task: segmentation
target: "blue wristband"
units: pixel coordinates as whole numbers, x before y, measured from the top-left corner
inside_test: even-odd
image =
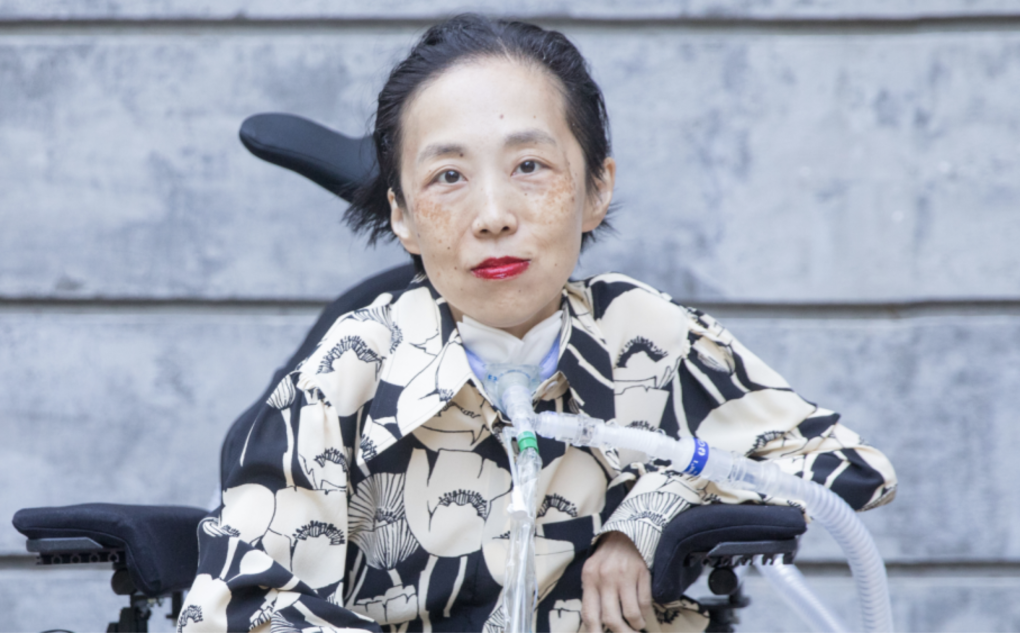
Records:
[[[706,442],[697,438],[693,438],[695,443],[695,447],[694,454],[690,462],[684,470],[685,473],[696,476],[700,474],[707,462],[709,453],[709,447]]]

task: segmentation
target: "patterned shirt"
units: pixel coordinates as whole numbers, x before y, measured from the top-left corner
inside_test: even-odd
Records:
[[[281,381],[252,424],[239,460],[228,467],[221,506],[199,525],[200,569],[179,620],[179,631],[294,631],[379,630],[380,624],[393,631],[502,631],[505,621],[501,605],[509,527],[510,465],[498,433],[506,423],[470,369],[450,307],[423,276],[401,293],[380,295],[370,306],[339,317],[310,356]],[[889,502],[895,494],[895,474],[886,457],[838,422],[838,415],[807,402],[711,317],[673,303],[668,296],[623,275],[610,273],[566,284],[563,291],[564,325],[560,335],[557,371],[536,390],[536,410],[578,412],[616,424],[678,436],[698,436],[714,447],[772,461],[783,470],[830,487],[858,510]],[[581,625],[581,569],[599,535],[616,530],[631,538],[650,567],[664,525],[692,505],[710,503],[797,503],[724,487],[674,471],[623,450],[578,448],[539,438],[543,466],[537,489],[536,569],[540,602],[536,622],[539,630],[578,631]],[[662,630],[703,630],[707,621],[694,600],[655,606]]]

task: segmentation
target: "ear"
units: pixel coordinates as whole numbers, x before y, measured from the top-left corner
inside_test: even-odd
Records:
[[[596,190],[593,196],[587,196],[582,227],[582,232],[587,233],[598,227],[606,217],[612,199],[615,180],[616,165],[613,157],[607,157],[604,162],[601,177],[595,180]]]
[[[387,196],[391,211],[391,216],[390,220],[392,229],[407,252],[413,255],[420,255],[421,253],[416,237],[416,232],[413,225],[413,219],[410,213],[400,206],[391,187],[387,192]]]

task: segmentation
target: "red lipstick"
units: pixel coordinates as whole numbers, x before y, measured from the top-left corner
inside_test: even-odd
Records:
[[[471,271],[477,278],[496,280],[509,279],[518,276],[527,270],[530,262],[516,257],[502,257],[500,258],[490,258],[485,260]]]

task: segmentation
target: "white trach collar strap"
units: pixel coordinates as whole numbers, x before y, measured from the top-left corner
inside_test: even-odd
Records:
[[[563,311],[559,310],[551,316],[531,328],[522,339],[499,329],[488,326],[477,321],[466,315],[457,325],[464,346],[486,364],[507,364],[540,366],[561,333],[563,325]]]

